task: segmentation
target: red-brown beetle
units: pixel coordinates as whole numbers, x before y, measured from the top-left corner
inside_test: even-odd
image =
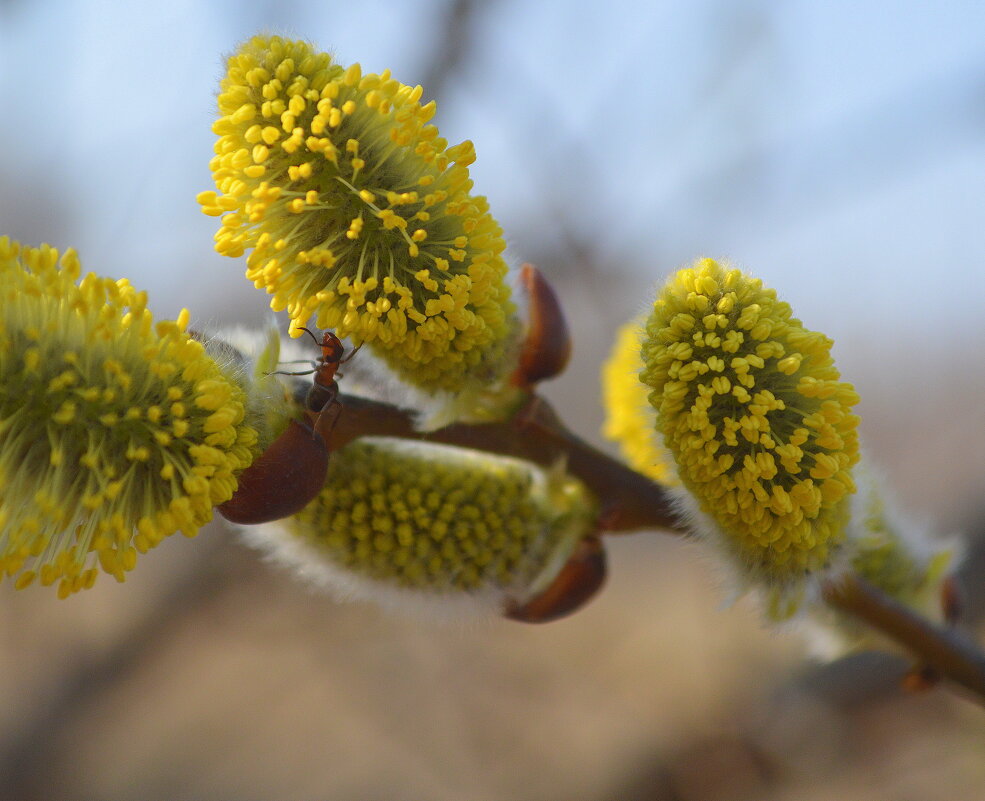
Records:
[[[320,342],[309,329],[304,329],[320,347],[323,353],[310,370],[278,374],[289,375],[313,375],[313,383],[306,396],[305,407],[316,416],[312,425],[305,421],[291,421],[283,433],[238,478],[238,487],[232,498],[218,507],[219,512],[231,522],[243,524],[257,524],[287,517],[299,511],[322,490],[328,465],[330,437],[341,411],[341,405],[338,401],[337,369],[355,353],[344,359],[344,346],[333,332],[325,331]]]

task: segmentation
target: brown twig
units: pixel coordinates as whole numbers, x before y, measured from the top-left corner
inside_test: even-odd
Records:
[[[547,402],[533,394],[511,419],[491,423],[455,424],[430,432],[415,431],[413,413],[389,404],[354,396],[340,395],[343,412],[330,437],[329,450],[333,451],[362,436],[385,436],[415,439],[464,447],[524,459],[548,468],[564,459],[568,471],[587,485],[604,504],[603,517],[606,531],[625,531],[656,528],[680,532],[664,488],[594,448],[565,428]]]
[[[566,428],[546,401],[532,393],[519,411],[509,419],[497,422],[468,424],[459,423],[426,433],[415,430],[413,413],[392,405],[355,396],[339,396],[344,410],[330,437],[329,450],[336,450],[362,436],[384,436],[415,439],[470,448],[524,459],[549,468],[563,459],[569,472],[584,482],[604,502],[601,518],[606,531],[617,532],[657,528],[666,533],[682,533],[664,488],[584,442]],[[954,630],[937,626],[857,577],[851,576],[824,584],[823,597],[829,605],[868,624],[910,651],[920,662],[974,694],[980,702],[985,703],[985,654],[978,646]]]
[[[979,702],[985,703],[985,655],[978,646],[954,629],[935,625],[857,576],[849,576],[824,584],[823,597],[829,605],[862,621],[903,646],[940,675],[960,685],[974,694]]]

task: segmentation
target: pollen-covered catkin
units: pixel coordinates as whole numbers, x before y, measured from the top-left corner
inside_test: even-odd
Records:
[[[645,366],[641,379],[651,390],[650,401],[657,413],[656,425],[688,496],[684,503],[699,528],[729,552],[749,577],[779,588],[794,588],[805,576],[826,569],[844,539],[850,498],[855,489],[851,472],[858,458],[857,417],[851,411],[859,399],[851,385],[841,381],[830,354],[831,339],[805,328],[762,282],[706,258],[677,273],[659,294],[647,323],[641,356]]]
[[[323,492],[293,519],[247,532],[249,539],[343,596],[352,595],[411,610],[432,600],[441,614],[457,606],[498,611],[507,599],[521,602],[543,589],[554,577],[580,539],[594,527],[595,503],[582,484],[559,470],[545,470],[522,461],[449,446],[383,438],[364,438],[333,454]]]
[[[603,366],[601,378],[605,416],[602,433],[606,438],[617,443],[626,462],[635,470],[657,481],[671,484],[675,482],[675,473],[662,446],[662,439],[654,427],[654,412],[648,401],[649,390],[639,381],[643,365],[640,352],[645,320],[637,318],[623,325],[619,330],[609,358]]]
[[[81,273],[80,262],[72,249],[61,256],[52,247],[22,248],[5,237],[0,238],[0,575],[14,578],[16,587],[57,583],[60,597],[91,586],[100,568],[121,581],[141,554],[178,530],[191,537],[212,517],[213,507],[229,499],[237,486],[236,475],[252,461],[257,447],[257,431],[246,422],[244,392],[186,331],[188,312],[183,310],[177,321],[153,323],[146,296],[126,282]]]
[[[220,117],[212,127],[218,138],[211,167],[217,190],[199,194],[204,213],[222,217],[215,249],[233,258],[248,253],[246,277],[272,295],[271,308],[289,311],[295,336],[313,315],[318,326],[372,347],[406,381],[428,390],[460,390],[471,381],[487,383],[504,377],[509,343],[516,325],[502,254],[506,244],[484,197],[472,195],[468,166],[476,159],[471,141],[450,147],[430,122],[435,112],[434,102],[421,105],[422,89],[401,84],[387,72],[364,75],[358,64],[345,68],[305,42],[258,36],[243,44],[229,59],[218,97]]]

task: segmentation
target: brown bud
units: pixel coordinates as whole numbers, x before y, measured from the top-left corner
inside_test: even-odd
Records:
[[[553,582],[542,593],[523,603],[509,606],[504,613],[504,617],[522,622],[533,623],[550,622],[575,612],[589,601],[603,585],[606,575],[606,556],[600,537],[590,535],[580,542]]]
[[[953,574],[945,578],[941,586],[940,594],[943,617],[948,626],[956,624],[962,615],[964,608],[964,594],[958,580]]]
[[[901,682],[902,689],[906,692],[915,694],[926,692],[938,685],[941,680],[941,675],[936,669],[928,665],[914,667],[902,677]]]
[[[537,382],[557,376],[565,369],[571,354],[571,341],[568,327],[560,303],[554,290],[537,268],[529,264],[523,264],[520,275],[521,283],[529,299],[529,320],[526,335],[521,347],[519,363],[510,380],[515,386],[526,388]]]
[[[231,499],[216,508],[229,521],[241,524],[258,524],[287,517],[299,511],[318,495],[324,485],[329,455],[322,438],[305,424],[292,420],[286,430],[246,469],[238,476],[238,488]]]

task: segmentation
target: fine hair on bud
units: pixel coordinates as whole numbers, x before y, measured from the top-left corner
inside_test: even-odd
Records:
[[[323,492],[297,516],[277,523],[243,529],[248,541],[268,552],[272,558],[296,569],[299,575],[343,599],[371,600],[396,611],[420,612],[439,619],[459,619],[500,613],[509,605],[520,605],[550,584],[577,544],[594,526],[595,504],[582,484],[558,469],[546,470],[522,461],[449,446],[385,438],[363,438],[332,454]]]
[[[931,619],[941,619],[941,594],[943,581],[961,556],[959,545],[955,538],[934,536],[927,525],[902,509],[883,475],[872,466],[866,453],[854,471],[858,490],[853,497],[842,563],[830,579],[838,582],[840,573],[862,579],[895,600]],[[818,655],[828,658],[877,644],[885,648],[889,643],[858,621],[828,606],[811,606],[806,628],[812,648]]]

